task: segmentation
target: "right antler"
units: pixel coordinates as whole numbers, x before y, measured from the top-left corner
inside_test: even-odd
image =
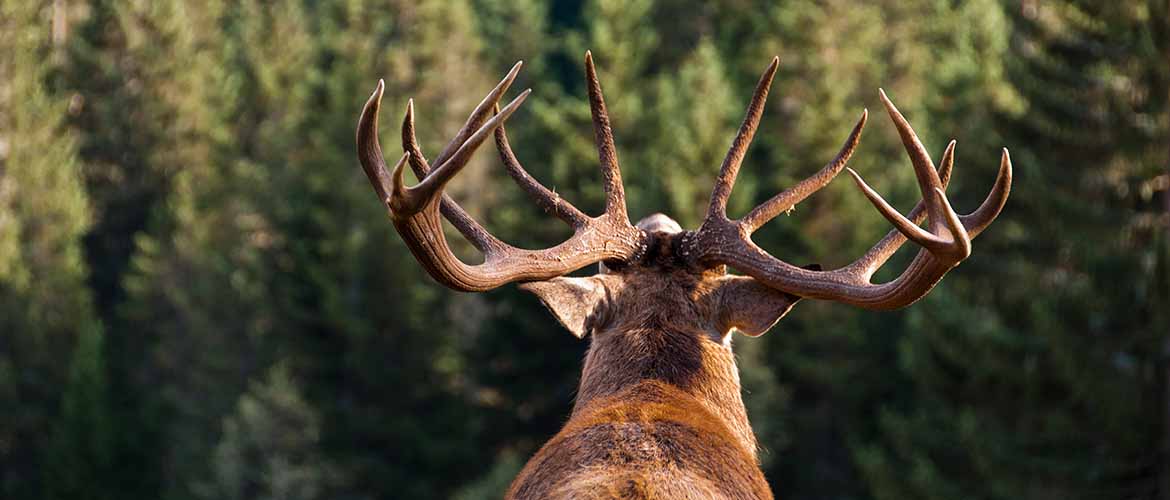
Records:
[[[708,212],[700,229],[688,235],[685,257],[700,267],[728,265],[773,288],[804,297],[837,301],[872,309],[892,309],[906,306],[923,297],[949,271],[970,254],[972,240],[993,221],[1006,203],[1011,183],[1011,165],[1008,153],[1004,148],[996,184],[983,203],[972,215],[960,216],[954,211],[944,193],[953,163],[955,141],[949,144],[942,157],[941,171],[936,171],[930,157],[909,124],[883,92],[881,98],[900,135],[914,168],[924,198],[906,218],[888,204],[853,171],[849,170],[860,189],[875,206],[896,227],[853,264],[835,270],[819,271],[796,267],[774,257],[751,242],[751,234],[765,223],[828,184],[843,168],[855,149],[867,116],[864,112],[836,158],[816,174],[758,206],[741,219],[730,221],[726,215],[726,205],[741,163],[761,117],[770,85],[778,65],[778,59],[774,59],[757,86],[741,128],[728,153],[716,182]],[[923,247],[903,273],[891,282],[875,285],[868,281],[908,238]],[[925,215],[929,218],[928,231],[918,227]]]
[[[512,282],[550,279],[603,260],[630,261],[641,251],[645,235],[629,223],[619,167],[608,117],[591,56],[587,52],[586,59],[589,97],[606,196],[605,213],[596,217],[589,217],[534,180],[515,160],[500,127],[531,92],[526,90],[488,120],[521,67],[519,62],[472,112],[466,123],[435,159],[436,167],[431,170],[414,137],[413,102],[408,103],[402,131],[404,154],[397,163],[392,174],[388,173],[378,140],[377,119],[384,85],[381,81],[364,107],[357,129],[358,157],[379,198],[389,207],[390,218],[412,253],[434,279],[447,286],[461,291],[484,291]],[[443,192],[443,188],[467,163],[473,153],[492,132],[497,130],[497,140],[508,171],[539,206],[569,224],[575,232],[570,239],[552,248],[541,250],[527,250],[508,245],[490,234]],[[460,261],[449,248],[442,230],[440,212],[486,257],[482,264],[468,265]],[[414,187],[405,187],[402,168],[408,162],[421,181]]]

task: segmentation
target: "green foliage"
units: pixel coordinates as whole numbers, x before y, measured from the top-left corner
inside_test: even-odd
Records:
[[[917,397],[883,411],[880,424],[883,446],[862,447],[857,454],[879,498],[1155,498],[1167,492],[1165,455],[1166,350],[1170,288],[1165,206],[1157,204],[1150,184],[1165,177],[1170,140],[1167,69],[1149,61],[1170,54],[1170,20],[1165,3],[1063,1],[1025,5],[1011,20],[1019,49],[1006,58],[1005,74],[1018,96],[991,118],[1002,135],[1027,139],[1010,144],[1020,170],[1017,197],[984,247],[998,255],[995,265],[973,262],[971,276],[932,296],[909,313],[912,334],[900,340],[900,367],[914,385]]]
[[[79,386],[81,374],[100,369],[83,359],[100,346],[100,328],[92,310],[80,240],[90,223],[74,135],[62,126],[70,101],[47,92],[45,84],[51,66],[44,62],[60,54],[61,47],[44,28],[55,14],[42,3],[7,0],[0,2],[0,74],[5,75],[0,85],[0,409],[0,497],[27,498],[43,495],[59,480],[47,459],[60,457],[49,452],[53,435],[79,423],[78,418],[97,408],[88,408],[86,389],[102,386]],[[87,449],[69,457],[75,459],[72,479],[90,478],[102,472],[105,464],[87,459],[102,457],[100,430],[95,433],[78,432],[76,445]],[[74,357],[74,342],[96,337],[97,347],[80,348]],[[61,409],[61,392],[66,391],[65,407]],[[70,358],[75,364],[70,377]]]
[[[70,366],[69,375],[61,399],[61,414],[52,432],[44,467],[48,497],[52,498],[101,500],[118,498],[119,491],[110,477],[117,472],[114,453],[119,449],[115,443],[115,426],[106,374],[107,368],[103,353],[103,335],[95,325],[80,333]]]
[[[518,59],[526,65],[511,94],[532,86],[536,92],[507,126],[513,147],[530,173],[590,214],[599,212],[603,200],[580,60],[591,49],[607,96],[633,219],[661,210],[693,228],[704,212],[712,182],[760,73],[774,54],[782,61],[762,123],[730,202],[733,217],[813,172],[832,157],[865,106],[873,112],[852,166],[904,210],[919,197],[911,169],[875,92],[885,87],[937,156],[952,136],[961,142],[950,194],[960,212],[977,207],[993,178],[1000,146],[1010,147],[1016,167],[1014,194],[1002,218],[975,242],[975,253],[924,300],[904,312],[876,313],[807,300],[763,339],[736,339],[748,409],[761,444],[761,462],[781,498],[1164,498],[1170,491],[1170,360],[1170,242],[1167,234],[1170,146],[1170,6],[1163,0],[1088,1],[798,0],[782,1],[288,0],[0,1],[0,207],[0,498],[498,498],[529,455],[562,425],[574,395],[584,344],[562,332],[535,301],[510,287],[480,295],[444,291],[424,275],[385,219],[353,157],[354,118],[379,77],[386,80],[382,125],[388,157],[396,151],[398,119],[412,97],[423,151],[433,159],[494,82]],[[753,236],[762,247],[796,264],[844,265],[883,235],[890,227],[849,183],[838,180]],[[569,234],[562,223],[536,210],[503,174],[489,143],[448,191],[504,240],[528,247],[555,245]],[[877,278],[893,279],[912,252],[907,248]],[[476,259],[469,245],[456,243],[457,253]]]
[[[341,480],[336,469],[320,451],[320,417],[301,395],[285,364],[277,364],[272,367],[263,383],[255,383],[240,399],[233,414],[224,420],[222,436],[212,455],[213,478],[196,489],[198,497],[213,499],[284,499],[307,500],[334,497],[333,490]]]

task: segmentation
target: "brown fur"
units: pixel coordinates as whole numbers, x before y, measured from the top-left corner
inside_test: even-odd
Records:
[[[730,301],[722,295],[725,288],[742,294],[741,282],[719,270],[700,273],[673,265],[669,235],[659,233],[660,239],[644,262],[615,272],[577,280],[589,280],[590,290],[604,287],[604,297],[596,304],[581,304],[579,299],[603,294],[558,291],[556,281],[531,288],[559,317],[583,315],[565,310],[587,307],[591,345],[585,359],[577,400],[567,425],[535,454],[512,484],[507,499],[772,499],[772,494],[758,465],[755,441],[742,400],[740,382],[730,343],[730,328],[738,324],[721,305],[733,302],[742,307],[743,296]],[[761,289],[758,302],[770,304],[774,319],[785,313],[796,298]]]

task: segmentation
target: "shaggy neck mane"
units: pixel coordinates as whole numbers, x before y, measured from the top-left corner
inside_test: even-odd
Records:
[[[657,304],[632,316],[627,310],[622,317],[626,320],[594,332],[584,366],[572,417],[576,418],[592,413],[612,404],[640,399],[650,401],[683,398],[691,399],[709,412],[712,420],[726,423],[728,430],[750,455],[755,456],[757,443],[749,424],[742,398],[740,380],[729,338],[725,340],[707,331],[695,331],[691,317],[699,315],[693,296],[684,299],[649,303]],[[703,295],[703,290],[696,290],[692,295]],[[691,324],[690,330],[676,325]]]

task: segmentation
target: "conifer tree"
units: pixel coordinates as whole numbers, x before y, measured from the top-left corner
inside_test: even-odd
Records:
[[[63,388],[60,416],[50,432],[50,441],[45,449],[45,461],[42,471],[46,479],[44,485],[47,498],[68,499],[113,500],[121,497],[126,491],[119,480],[118,468],[124,464],[116,462],[116,453],[120,450],[114,433],[121,430],[114,420],[114,414],[111,408],[102,332],[95,323],[79,333],[77,345],[72,357],[67,381]]]
[[[709,41],[702,41],[677,70],[659,75],[651,106],[645,113],[643,129],[648,136],[635,155],[629,177],[631,182],[641,187],[642,195],[636,203],[646,215],[657,210],[672,215],[686,228],[698,227],[709,199],[715,176],[736,131],[735,110],[737,106],[719,52]],[[755,176],[747,174],[744,186],[750,186]]]
[[[50,432],[56,429],[61,417],[60,399],[63,388],[67,386],[69,360],[79,336],[100,340],[100,331],[85,284],[86,270],[81,251],[81,237],[89,225],[87,201],[82,185],[75,138],[62,127],[70,102],[49,92],[45,84],[50,68],[45,62],[60,47],[54,44],[48,21],[53,13],[46,2],[7,0],[0,3],[0,71],[5,76],[0,85],[0,346],[0,449],[0,497],[29,498],[40,496],[46,485],[57,480],[47,462]],[[82,386],[71,384],[73,400],[100,399],[103,389],[100,381]],[[85,452],[104,453],[100,440],[79,455],[71,455],[80,469],[101,466],[84,462]],[[101,366],[90,366],[80,355],[74,368],[91,367],[100,374]],[[100,469],[77,470],[82,477]],[[63,426],[71,416],[67,410]]]
[[[109,480],[119,485],[119,494],[129,497],[158,497],[165,462],[157,459],[166,450],[160,396],[152,391],[158,381],[144,362],[156,346],[148,328],[126,316],[126,276],[149,228],[157,239],[174,227],[167,204],[173,178],[180,171],[202,169],[211,130],[208,110],[202,107],[199,97],[215,91],[214,78],[206,78],[207,51],[198,52],[199,30],[208,26],[202,14],[216,12],[216,2],[192,9],[182,1],[114,2],[91,0],[72,7],[84,14],[69,33],[67,62],[54,76],[54,86],[71,95],[77,104],[69,122],[79,139],[79,150],[88,192],[93,202],[95,223],[86,237],[86,259],[95,274],[88,280],[106,329],[103,341],[114,420],[114,461],[119,464]]]
[[[321,453],[318,443],[322,435],[319,413],[305,401],[285,364],[279,363],[271,368],[262,383],[253,383],[248,392],[242,395],[233,414],[224,419],[224,431],[213,453],[211,478],[196,489],[199,498],[235,500],[256,499],[278,499],[311,500],[321,498],[335,498],[339,472]]]
[[[155,387],[150,418],[165,425],[158,432],[162,447],[156,450],[164,498],[191,498],[194,486],[208,474],[210,448],[217,440],[223,417],[230,413],[238,396],[246,390],[249,377],[263,372],[272,355],[263,348],[273,330],[279,328],[271,301],[278,296],[266,282],[273,264],[265,254],[279,237],[259,203],[270,172],[258,168],[246,153],[252,145],[240,143],[259,131],[242,75],[240,42],[226,28],[243,13],[244,5],[219,2],[194,3],[178,1],[137,4],[126,16],[156,30],[171,29],[187,67],[172,83],[184,91],[175,103],[179,117],[172,132],[183,141],[166,152],[179,170],[165,204],[167,215],[157,219],[149,237],[141,237],[126,284],[130,299],[123,309],[124,324],[147,352],[134,374],[141,387]]]
[[[173,130],[174,108],[163,97],[173,89],[176,74],[186,68],[173,28],[161,24],[168,18],[143,11],[167,9],[166,2],[152,7],[100,0],[90,0],[85,5],[86,17],[69,31],[68,60],[55,79],[61,90],[72,94],[76,106],[69,122],[76,132],[87,192],[92,200],[94,223],[86,239],[86,258],[93,272],[90,281],[103,319],[111,320],[124,295],[121,281],[134,249],[134,238],[145,229],[157,203],[166,196],[168,175],[177,168],[158,153],[169,148],[167,132]]]
[[[259,2],[180,4],[202,22],[194,27],[199,41],[191,72],[215,84],[191,94],[192,107],[204,116],[187,152],[170,201],[171,226],[142,241],[130,287],[134,298],[127,317],[158,337],[151,373],[165,378],[169,449],[169,498],[190,498],[215,475],[213,448],[237,397],[272,364],[282,360],[303,384],[306,403],[320,406],[322,440],[312,443],[355,480],[338,490],[355,497],[394,490],[411,497],[441,496],[457,482],[422,480],[460,470],[476,473],[471,463],[482,463],[476,447],[458,446],[475,427],[464,428],[461,391],[441,362],[457,356],[443,318],[432,313],[437,299],[391,230],[353,161],[353,118],[379,76],[388,78],[387,109],[414,95],[423,144],[429,146],[452,135],[476,100],[464,87],[491,86],[466,59],[479,50],[469,12],[458,2],[345,2],[309,6],[291,0],[276,7]],[[419,415],[412,408],[438,408],[447,413],[428,419],[429,428],[411,427]],[[373,441],[394,449],[427,451],[427,457],[388,454]],[[386,379],[416,390],[388,398]]]
[[[886,409],[879,419],[883,445],[862,449],[858,455],[875,498],[1163,498],[1166,493],[1165,416],[1165,350],[1170,324],[1164,304],[1170,303],[1166,234],[1154,221],[1163,216],[1155,181],[1163,174],[1170,133],[1165,57],[1170,51],[1167,5],[1159,2],[1061,2],[1010,4],[1015,34],[1005,73],[1021,97],[1017,106],[998,107],[987,126],[1027,141],[1011,145],[1017,169],[1016,193],[999,230],[979,240],[997,259],[973,262],[962,277],[909,313],[914,334],[901,340],[899,365],[914,388],[914,399]]]

